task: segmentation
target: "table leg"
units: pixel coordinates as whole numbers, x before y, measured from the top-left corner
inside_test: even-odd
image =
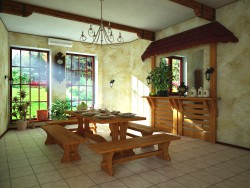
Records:
[[[84,135],[83,122],[83,118],[79,117],[77,117],[78,122],[78,126],[77,133],[78,135],[83,136]]]
[[[109,127],[111,131],[112,141],[116,141],[120,139],[121,140],[126,140],[126,133],[128,125],[128,122],[124,122],[122,123],[111,123],[110,122]],[[114,158],[116,159],[121,158],[127,156],[129,156],[134,155],[134,151],[132,150],[127,150],[120,152],[115,152],[114,155],[113,159]]]
[[[119,125],[121,124],[117,123],[110,123],[109,126],[111,133],[112,141],[115,141],[119,140]]]

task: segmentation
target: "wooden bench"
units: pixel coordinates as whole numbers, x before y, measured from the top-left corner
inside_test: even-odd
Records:
[[[78,120],[75,118],[70,118],[72,119],[61,120],[57,120],[47,121],[46,124],[49,125],[60,125],[64,127],[67,125],[71,125],[78,124]],[[97,132],[97,128],[96,123],[93,122],[93,127],[90,127],[90,129],[92,129],[95,133]],[[77,128],[70,128],[69,130],[73,131],[77,130]]]
[[[129,129],[140,132],[142,136],[146,136],[151,135],[155,132],[158,132],[163,130],[154,127],[143,125],[139,123],[129,122],[128,123],[128,129]],[[136,135],[128,132],[125,134],[131,137],[139,137]]]
[[[103,170],[109,174],[109,175],[113,176],[114,172],[113,171],[113,164],[120,163],[137,159],[156,155],[158,157],[162,159],[170,161],[170,157],[168,152],[168,148],[171,141],[180,139],[180,137],[172,135],[164,134],[155,134],[157,135],[152,135],[124,140],[105,142],[94,144],[89,145],[89,149],[90,148],[96,152],[102,154],[103,156],[103,160],[101,163],[102,170]],[[130,150],[136,148],[151,146],[155,145],[158,144],[158,150],[142,153],[134,155],[126,156],[122,158],[117,158],[117,159],[113,157],[115,152],[120,152]]]
[[[49,125],[45,125],[40,127],[47,133],[47,138],[45,142],[46,145],[53,144],[57,144],[64,150],[64,154],[61,160],[62,163],[70,162],[71,161],[80,160],[81,158],[78,152],[78,145],[87,141],[89,141],[87,139],[80,136],[74,133],[59,125],[53,125],[47,126]]]

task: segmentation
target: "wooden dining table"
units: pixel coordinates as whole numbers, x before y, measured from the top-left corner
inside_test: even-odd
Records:
[[[99,118],[95,116],[89,115],[84,115],[84,113],[80,113],[76,111],[65,111],[65,113],[69,114],[76,117],[78,121],[78,123],[77,134],[81,136],[85,137],[91,140],[99,143],[102,142],[106,142],[107,140],[103,137],[97,134],[94,134],[90,128],[89,124],[91,123],[108,124],[109,128],[111,132],[110,134],[112,139],[112,141],[121,140],[125,140],[126,138],[126,134],[128,126],[128,121],[133,121],[146,120],[146,118],[144,117],[138,116],[126,117],[118,115],[115,115],[105,119]]]

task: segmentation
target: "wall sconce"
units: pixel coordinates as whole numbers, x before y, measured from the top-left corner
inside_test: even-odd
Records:
[[[205,73],[204,72],[206,79],[207,80],[209,81],[212,73],[214,70],[214,68],[210,68],[212,67],[208,68],[207,69]]]
[[[110,87],[112,88],[115,81],[113,78],[110,82]]]
[[[150,83],[151,85],[151,78],[149,74],[146,79],[147,81],[148,86]]]
[[[13,85],[13,80],[14,82],[13,78],[7,75],[5,75],[4,78],[7,79],[8,79],[10,85]]]

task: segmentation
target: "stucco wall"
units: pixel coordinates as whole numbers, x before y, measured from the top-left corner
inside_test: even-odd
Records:
[[[218,104],[219,110],[217,136],[218,141],[250,148],[250,97],[250,20],[250,0],[241,0],[222,8],[217,11],[217,20],[230,30],[238,37],[239,41],[238,43],[219,44],[217,52],[217,62],[218,76],[217,80],[218,86],[218,95],[221,99]]]
[[[216,10],[216,20],[219,22],[236,35],[239,39],[239,43],[219,43],[217,50],[217,96],[221,98],[218,102],[218,108],[219,112],[217,124],[217,141],[240,146],[250,148],[250,128],[249,124],[250,120],[250,96],[249,98],[250,90],[250,62],[249,64],[250,55],[250,0],[241,0]],[[198,18],[194,18],[187,21],[161,31],[156,34],[156,38],[159,39],[187,30],[209,23],[210,22]],[[206,69],[209,62],[209,48],[207,44],[204,50],[204,63],[203,68]],[[193,50],[195,51],[202,47],[197,47],[197,48],[176,52],[169,54],[164,54],[158,57],[158,62],[160,57],[165,56],[179,54],[188,54]],[[205,87],[208,87],[206,80],[204,80]],[[191,80],[189,84],[193,84]]]
[[[0,20],[0,76],[0,97],[1,101],[0,106],[0,135],[1,135],[7,130],[9,117],[8,110],[9,112],[8,104],[9,104],[8,100],[9,94],[8,96],[9,87],[7,79],[5,80],[4,76],[7,75],[9,75],[9,63],[8,56],[9,58],[8,41],[8,33],[1,19]]]

